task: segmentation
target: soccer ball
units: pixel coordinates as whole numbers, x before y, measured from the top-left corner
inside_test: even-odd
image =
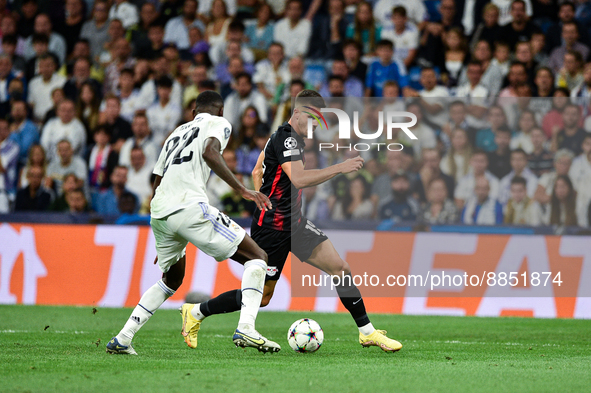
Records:
[[[289,329],[287,335],[288,342],[292,349],[297,352],[313,352],[319,349],[323,342],[324,336],[323,330],[317,322],[311,319],[305,318],[294,322]]]

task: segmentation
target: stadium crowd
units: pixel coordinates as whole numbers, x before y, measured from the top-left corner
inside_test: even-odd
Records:
[[[318,149],[319,143],[335,142],[336,119],[326,116],[330,126],[306,142],[306,168],[322,167],[359,153],[367,160],[364,169],[350,176],[339,176],[328,183],[303,190],[303,210],[310,219],[417,221],[435,225],[444,223],[587,226],[591,225],[591,58],[591,1],[523,0],[112,0],[0,0],[0,213],[27,211],[94,212],[103,215],[148,214],[153,167],[167,135],[179,124],[191,120],[194,97],[204,90],[217,90],[225,100],[225,115],[234,128],[224,159],[246,185],[261,150],[272,132],[291,115],[291,98],[305,88],[315,89],[341,106],[363,97],[377,97],[361,105],[363,130],[376,130],[380,114],[388,109],[412,111],[419,120],[412,130],[419,138],[413,142],[401,131],[389,141],[403,144],[405,149],[338,152]],[[253,207],[213,174],[208,187],[210,202],[234,217],[250,217]]]

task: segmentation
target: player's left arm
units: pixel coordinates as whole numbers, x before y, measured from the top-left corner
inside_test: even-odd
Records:
[[[257,162],[252,172],[252,178],[255,191],[259,191],[262,186],[263,176],[263,163],[265,156],[264,149],[260,154],[258,158]]]

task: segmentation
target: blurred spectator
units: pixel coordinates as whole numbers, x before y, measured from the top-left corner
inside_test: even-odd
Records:
[[[502,26],[499,33],[498,40],[508,43],[510,48],[515,48],[516,43],[520,41],[529,41],[533,33],[539,31],[539,29],[530,19],[531,11],[527,12],[526,7],[526,1],[522,0],[515,0],[511,2],[510,9],[510,20],[507,16],[506,19],[501,11],[499,23]],[[494,1],[492,2],[498,5],[502,1]],[[505,24],[508,19],[509,23]],[[530,11],[531,9],[531,2],[530,4]]]
[[[460,75],[468,54],[468,50],[467,41],[463,34],[461,29],[453,27],[444,35],[444,63],[445,73],[448,79],[447,86],[457,86]]]
[[[108,40],[108,2],[105,0],[95,0],[91,19],[85,22],[82,26],[80,34],[80,38],[87,39],[90,44],[91,55],[94,62],[98,62],[99,56]]]
[[[479,150],[475,150],[470,158],[469,167],[469,172],[459,179],[454,193],[456,206],[457,205],[460,210],[469,198],[474,194],[475,185],[478,178],[485,177],[488,181],[490,191],[488,195],[492,198],[497,199],[499,195],[499,182],[497,178],[487,170],[488,164],[488,158],[486,152]]]
[[[442,0],[439,7],[441,17],[441,21],[431,21],[425,24],[421,38],[419,52],[417,61],[420,65],[432,67],[436,67],[441,70],[445,69],[444,39],[448,31],[454,28],[463,29],[460,22],[456,21],[456,5],[454,0]],[[420,24],[424,19],[414,21]],[[412,3],[406,2],[405,6]],[[416,2],[417,5],[422,3]]]
[[[449,197],[449,193],[444,178],[437,177],[428,182],[426,189],[426,198],[427,202],[421,209],[418,216],[418,219],[423,222],[429,224],[448,224],[455,223],[458,219],[458,212],[456,207],[453,202]]]
[[[311,35],[314,39],[310,40],[308,54],[309,59],[321,59],[326,60],[331,59],[341,52],[341,45],[346,36],[348,24],[345,14],[345,4],[344,0],[329,0],[324,4],[327,4],[327,13],[316,13],[312,20],[312,31]]]
[[[262,54],[266,52],[273,41],[274,33],[274,16],[271,8],[265,1],[259,4],[256,15],[256,23],[254,21],[246,26],[245,35],[247,38],[248,45],[250,49],[259,54],[257,57],[262,58]]]
[[[124,69],[133,67],[136,61],[135,58],[131,57],[131,47],[128,41],[124,38],[118,38],[114,43],[114,47],[112,52],[114,56],[111,62],[105,67],[104,93],[116,93],[120,72]]]
[[[89,59],[85,57],[79,57],[74,61],[72,69],[72,77],[63,86],[66,97],[74,101],[78,99],[83,84],[90,84],[96,97],[100,103],[102,88],[103,86],[95,79],[91,77],[91,67],[92,65]]]
[[[35,17],[34,28],[34,33],[44,35],[49,38],[48,49],[58,57],[60,64],[64,62],[66,58],[67,50],[66,42],[60,34],[52,31],[52,24],[48,15],[44,14],[40,14]],[[27,61],[33,58],[36,54],[33,48],[32,35],[25,42],[24,56]]]
[[[441,130],[442,131],[439,136],[446,148],[449,148],[451,144],[452,131],[457,128],[460,128],[465,131],[467,137],[471,145],[473,145],[477,130],[468,123],[467,118],[467,106],[466,104],[467,100],[458,100],[452,101],[449,105],[449,115],[448,122],[444,124]]]
[[[71,214],[78,214],[88,212],[90,211],[86,197],[83,189],[77,188],[65,194],[65,200],[67,204],[67,212]]]
[[[394,7],[398,5],[406,6],[408,16],[410,20],[417,24],[421,23],[427,19],[427,11],[423,2],[413,2],[402,0],[379,0],[374,3],[373,14],[377,21],[384,26],[389,26],[391,29],[391,14]]]
[[[118,225],[133,224],[137,225],[140,224],[149,225],[150,221],[150,216],[145,214],[137,213],[138,209],[136,197],[132,193],[128,192],[124,192],[119,199],[119,209],[121,214],[114,224]]]
[[[476,46],[477,42],[484,40],[492,47],[497,40],[501,29],[498,23],[499,17],[499,8],[492,2],[490,3],[486,3],[482,9],[482,21],[476,26],[474,26],[474,33],[471,40],[471,47]],[[474,3],[479,4],[484,3],[481,1],[477,1]],[[465,13],[468,11],[465,6]],[[467,20],[471,19],[469,16]]]
[[[554,91],[552,101],[552,109],[544,115],[542,122],[542,128],[549,139],[553,138],[553,134],[557,134],[564,125],[563,124],[562,112],[570,100],[568,99],[569,95],[568,89],[563,88],[559,88]]]
[[[421,157],[421,153],[423,149],[434,149],[437,145],[437,139],[434,131],[427,125],[423,121],[423,112],[419,102],[409,102],[405,110],[415,115],[417,119],[416,125],[408,129],[417,137],[416,141],[411,140],[406,133],[404,133],[399,129],[395,130],[398,132],[399,138],[402,142],[413,146],[414,156],[418,161]]]
[[[401,89],[407,86],[408,82],[405,67],[400,63],[391,61],[393,54],[393,45],[391,41],[381,40],[376,45],[376,50],[379,60],[376,60],[370,64],[366,79],[366,88],[365,95],[368,97],[383,97],[382,90],[385,82],[391,80],[396,81]]]
[[[117,165],[118,157],[117,153],[113,150],[110,144],[110,139],[109,128],[104,125],[100,125],[93,130],[93,135],[94,145],[90,151],[88,159],[89,181],[89,185],[92,191],[107,189],[110,185],[110,176],[114,167]]]
[[[257,86],[258,91],[262,93],[266,98],[268,100],[272,99],[279,84],[288,82],[290,77],[286,59],[285,61],[283,46],[278,43],[272,43],[269,47],[267,54],[267,58],[258,62],[255,67],[255,72],[253,77],[253,81]]]
[[[511,50],[508,44],[501,41],[496,41],[494,45],[494,49],[493,58],[491,62],[492,65],[498,67],[502,72],[503,76],[506,76],[508,74],[510,66],[510,60]]]
[[[577,52],[581,55],[583,60],[587,59],[589,55],[589,47],[579,42],[579,33],[577,24],[574,22],[570,22],[562,24],[562,40],[563,42],[561,46],[556,48],[551,52],[548,65],[554,72],[559,72],[565,64],[566,60],[565,55],[569,52],[573,51]]]
[[[152,72],[149,78],[145,80],[140,89],[139,96],[140,94],[139,102],[142,108],[146,108],[157,102],[157,89],[156,82],[162,77],[166,76],[172,79],[172,88],[170,96],[171,103],[180,108],[182,107],[182,86],[172,75],[169,60],[163,55],[159,55],[152,63]],[[138,74],[137,69],[135,74]]]
[[[587,133],[584,138],[582,144],[582,151],[580,155],[576,156],[573,160],[568,174],[573,184],[574,188],[578,191],[581,187],[580,187],[587,177],[591,175],[591,162],[588,160],[591,159],[591,134]]]
[[[92,132],[98,124],[99,118],[100,97],[98,96],[98,92],[93,84],[89,82],[85,82],[81,87],[79,97],[76,106],[77,118],[83,122],[87,132],[87,140],[90,140],[92,136]]]
[[[17,79],[16,75],[12,71],[12,61],[10,57],[6,54],[0,54],[0,116],[4,117],[10,112],[10,108],[9,101],[11,98],[10,85],[13,80]]]
[[[110,143],[115,151],[119,152],[124,142],[129,138],[133,136],[131,126],[120,114],[121,108],[121,103],[119,98],[114,95],[108,95],[105,97],[104,104],[105,108],[101,115],[100,123],[105,125],[109,128],[111,137]]]
[[[425,120],[426,124],[439,130],[447,121],[448,115],[446,111],[449,94],[449,90],[445,87],[437,84],[437,72],[431,67],[422,67],[419,81],[423,90],[417,91],[407,86],[403,91],[404,97],[421,97],[420,104],[424,110]]]
[[[512,171],[500,180],[498,199],[501,204],[505,205],[511,196],[511,182],[514,177],[520,177],[525,179],[527,183],[527,193],[528,197],[533,198],[537,188],[538,179],[534,173],[527,167],[527,153],[519,148],[511,151],[511,158],[510,160]]]
[[[127,167],[131,166],[131,150],[135,147],[141,147],[146,159],[146,165],[150,167],[154,166],[157,160],[160,149],[158,145],[155,144],[151,137],[151,132],[147,116],[143,113],[139,113],[134,116],[131,127],[133,133],[131,137],[130,137],[122,143],[119,153],[119,165]]]
[[[486,127],[487,123],[486,120],[482,120],[486,115],[488,103],[487,102],[487,98],[489,95],[489,91],[481,84],[482,70],[482,66],[480,62],[476,61],[472,61],[466,66],[467,70],[467,82],[456,89],[456,97],[461,98],[465,98],[467,105],[465,106],[466,112],[466,121],[469,126],[476,128]],[[476,136],[476,132],[473,132],[471,136],[471,140],[474,140]]]
[[[158,41],[162,44],[164,36],[164,27],[158,12],[154,3],[146,2],[140,7],[140,20],[138,24],[131,29],[131,42],[134,48],[134,52],[137,57],[147,58],[145,51],[152,47],[152,42],[154,41],[150,36],[150,29],[153,27],[157,27],[158,31],[156,33],[159,37]]]
[[[121,21],[117,19],[109,20],[109,24],[107,32],[108,36],[108,41],[105,43],[99,56],[98,62],[104,67],[108,65],[112,61],[116,58],[116,44],[119,39],[125,38],[126,32],[125,28],[123,26]]]
[[[82,158],[74,154],[71,143],[68,139],[62,139],[57,144],[57,151],[58,157],[50,161],[47,170],[47,176],[51,179],[53,184],[52,188],[58,191],[62,189],[62,183],[65,175],[69,173],[74,173],[86,186],[88,173],[87,165]]]
[[[226,98],[224,104],[224,116],[232,125],[236,129],[238,129],[240,125],[240,115],[247,106],[254,106],[257,110],[261,121],[266,122],[267,120],[267,102],[264,96],[259,92],[253,89],[252,81],[250,75],[246,73],[241,73],[236,78],[236,84],[235,91]]]
[[[0,118],[0,213],[8,213],[10,209],[10,205],[14,200],[16,194],[17,180],[17,168],[19,156],[19,148],[17,144],[9,139],[10,133],[9,123],[6,119]]]
[[[505,108],[506,114],[510,117],[514,110],[506,109],[516,102],[515,98],[519,96],[517,91],[518,87],[528,83],[528,78],[526,66],[522,63],[518,62],[514,62],[510,64],[508,75],[507,73],[508,86],[499,92],[499,104]],[[510,119],[509,125],[513,123],[516,119]]]
[[[54,200],[50,206],[50,211],[61,212],[65,212],[69,210],[67,199],[67,195],[71,192],[76,189],[82,189],[83,185],[83,181],[77,177],[74,173],[69,173],[64,176],[61,190],[58,190],[57,196]]]
[[[391,195],[389,199],[379,210],[379,218],[383,220],[388,219],[395,221],[411,221],[416,218],[419,208],[418,203],[410,195],[410,183],[408,177],[404,174],[395,174],[391,180]]]
[[[19,146],[19,166],[23,166],[26,163],[29,150],[32,145],[39,143],[39,131],[36,125],[31,120],[27,119],[27,106],[25,102],[21,100],[16,100],[12,102],[10,115],[12,120],[10,127],[11,133],[9,139],[14,142]]]
[[[576,205],[576,194],[571,181],[567,175],[558,175],[553,187],[549,205],[546,209],[542,217],[542,222],[547,225],[570,226],[577,226]]]
[[[302,18],[302,2],[299,0],[288,0],[286,4],[285,13],[285,17],[276,22],[274,29],[274,41],[281,43],[284,47],[285,55],[289,58],[299,55],[305,55],[308,53],[309,41],[311,36],[312,28],[310,20]]]
[[[60,23],[56,24],[56,31],[66,40],[66,53],[69,54],[73,51],[74,46],[80,35],[82,27],[85,21],[84,6],[82,0],[65,0],[64,19],[60,21]]]
[[[29,95],[28,104],[32,107],[34,118],[39,121],[45,118],[46,113],[51,109],[52,102],[51,97],[53,90],[57,88],[62,88],[66,82],[66,77],[59,75],[56,71],[56,66],[54,58],[47,54],[39,57],[39,75],[32,79],[29,85]]]
[[[501,89],[504,76],[504,72],[500,66],[492,62],[493,59],[491,45],[486,40],[481,40],[475,43],[471,56],[471,61],[480,62],[482,73],[478,84],[486,89],[489,97],[497,96]],[[467,67],[463,67],[459,80],[459,85],[463,85],[469,82],[467,71]]]
[[[372,184],[372,195],[371,197],[375,207],[380,208],[391,196],[392,191],[391,184],[391,180],[393,176],[404,172],[401,152],[388,150],[386,153],[386,161],[385,166],[386,172],[377,177]]]
[[[510,197],[506,205],[505,210],[504,223],[515,225],[525,225],[534,226],[539,225],[540,221],[537,202],[536,202],[527,195],[526,185],[527,181],[522,177],[516,176],[511,179],[510,186]]]
[[[257,132],[268,135],[270,130],[262,124],[260,120],[259,115],[255,107],[249,105],[244,111],[241,117],[241,124],[236,138],[232,137],[231,145],[230,149],[235,151],[237,163],[236,172],[249,175],[252,172],[260,154],[260,150],[256,148],[255,139]]]
[[[61,102],[65,100],[66,98],[64,93],[63,88],[56,88],[51,91],[51,101],[53,105],[47,112],[43,120],[42,121],[42,125],[47,124],[47,122],[57,116],[57,108]]]
[[[27,63],[24,58],[17,54],[16,55],[17,43],[17,37],[14,35],[4,35],[1,39],[0,53],[3,53],[9,56],[13,65],[12,69],[16,76],[22,77],[26,75],[27,69]]]
[[[497,146],[495,142],[496,133],[501,127],[507,128],[507,119],[504,111],[502,107],[497,105],[492,105],[488,111],[488,123],[490,128],[481,129],[476,132],[476,139],[475,143],[476,147],[487,152],[491,152],[496,150]]]
[[[362,52],[361,44],[359,42],[348,39],[343,42],[343,58],[346,64],[349,71],[349,75],[353,76],[360,80],[364,85],[365,83],[368,66],[361,60]],[[292,80],[294,78],[292,69],[291,71],[292,73]]]
[[[569,90],[573,90],[584,83],[584,79],[583,70],[584,60],[580,53],[575,51],[569,51],[564,54],[564,64],[557,74],[556,82],[556,86],[565,88]]]
[[[555,182],[558,176],[568,176],[568,175],[572,162],[574,156],[572,152],[566,149],[559,149],[554,156],[554,170],[543,174],[538,181],[538,184],[534,198],[537,201],[542,205],[545,205],[550,202],[551,196],[554,188]]]
[[[33,166],[28,168],[26,174],[28,185],[18,191],[16,196],[15,211],[45,211],[49,209],[51,198],[51,194],[44,189],[42,182],[45,175],[45,171],[43,167],[39,166]]]
[[[20,171],[18,184],[20,188],[24,188],[28,185],[28,181],[26,177],[27,170],[31,167],[35,166],[39,166],[43,168],[45,176],[48,163],[46,159],[45,151],[42,146],[38,144],[34,144],[27,150],[28,154],[26,163]],[[43,184],[46,185],[47,176],[43,180]]]
[[[113,20],[116,19],[121,21],[125,29],[131,28],[133,26],[139,21],[139,16],[138,11],[135,5],[130,3],[126,0],[114,0],[113,4],[109,11],[109,19]]]
[[[111,175],[111,187],[108,189],[97,194],[93,194],[92,205],[93,210],[102,215],[117,215],[121,214],[118,207],[119,198],[125,191],[130,192],[126,187],[128,170],[127,167],[120,166],[116,166]],[[137,205],[137,196],[136,198],[136,207]]]
[[[568,0],[563,2],[559,6],[558,17],[558,21],[554,22],[548,29],[546,33],[546,47],[548,52],[551,52],[554,48],[559,47],[565,43],[563,36],[563,28],[565,24],[571,23],[575,23],[580,37],[580,41],[588,46],[589,42],[588,32],[586,30],[587,26],[576,21],[575,16],[576,9],[574,3]]]
[[[13,14],[2,15],[0,22],[0,31],[2,31],[2,37],[0,41],[3,44],[5,37],[12,37],[16,38],[15,48],[14,53],[22,57],[24,55],[25,41],[24,35],[17,32],[17,22]],[[21,19],[18,24],[19,27],[25,24],[23,20]],[[0,53],[4,53],[4,50],[2,50]]]
[[[488,152],[489,163],[488,167],[490,172],[500,179],[507,175],[511,171],[510,160],[510,151],[509,147],[511,135],[511,131],[505,127],[500,127],[495,133],[494,141],[497,148],[492,152]]]
[[[228,61],[229,56],[227,45],[231,42],[237,42],[241,44],[239,52],[235,51],[245,63],[254,63],[255,57],[253,52],[245,42],[246,39],[244,34],[245,28],[244,24],[241,22],[236,20],[231,22],[228,28],[228,31],[225,42],[220,43],[216,46],[212,46],[209,52],[209,55],[212,63],[216,65]]]
[[[134,69],[126,68],[121,71],[119,82],[118,96],[120,100],[121,106],[120,114],[122,118],[129,122],[131,122],[137,110],[141,109],[141,104],[139,101],[139,90],[135,88],[134,81]]]
[[[472,154],[472,149],[469,142],[466,131],[461,128],[455,128],[451,134],[451,148],[445,155],[441,161],[440,166],[442,172],[454,178],[456,182],[463,176],[468,173],[468,161]]]
[[[381,39],[384,39],[392,41],[394,45],[394,51],[393,60],[403,63],[407,69],[413,64],[416,57],[419,44],[419,32],[417,26],[407,18],[407,11],[405,7],[401,6],[395,6],[392,12],[391,18],[394,29],[384,31],[381,35]]]
[[[127,177],[126,188],[131,192],[138,197],[140,204],[143,204],[146,199],[150,199],[152,195],[152,188],[150,182],[150,177],[154,166],[148,166],[147,164],[146,157],[141,147],[135,146],[131,151],[131,164],[128,171]]]
[[[562,116],[564,128],[560,130],[552,135],[552,150],[556,151],[556,150],[565,148],[571,151],[575,155],[582,153],[582,143],[586,133],[580,126],[581,116],[581,109],[575,104],[567,104],[562,111]]]
[[[201,63],[197,65],[193,66],[189,69],[189,80],[190,84],[186,86],[183,95],[183,107],[187,107],[190,103],[190,102],[195,100],[200,93],[199,88],[199,84],[204,81],[208,79],[207,71],[207,67]]]
[[[205,31],[205,27],[201,21],[197,19],[196,14],[198,4],[196,0],[185,0],[183,4],[182,15],[171,19],[166,23],[164,39],[164,42],[170,43],[174,43],[178,49],[189,49],[189,42],[188,29],[193,26],[198,28],[202,31]]]
[[[343,95],[346,97],[363,97],[364,93],[364,87],[363,82],[356,77],[349,75],[349,70],[346,63],[343,59],[335,59],[332,63],[331,70],[333,75],[340,77],[343,81]],[[322,96],[326,97],[330,95],[327,82],[320,88],[319,92]]]
[[[227,6],[225,0],[213,0],[210,9],[210,21],[205,30],[205,38],[208,43],[213,46],[225,41],[229,25],[232,20],[228,13]]]
[[[503,210],[502,206],[495,198],[490,196],[490,187],[488,179],[484,176],[481,176],[476,179],[474,186],[474,194],[468,198],[462,212],[462,217],[461,219],[464,224],[489,225],[501,224],[503,221]]]
[[[531,141],[532,139],[533,150],[528,159],[528,168],[538,177],[539,177],[553,169],[553,154],[546,149],[546,137],[543,131],[539,128],[534,128],[531,132]]]
[[[533,145],[531,135],[532,130],[537,127],[535,115],[532,111],[526,110],[521,113],[519,118],[518,127],[518,132],[512,138],[510,144],[510,150],[523,149],[527,154],[531,154],[533,151]]]
[[[163,76],[156,81],[158,101],[148,108],[146,112],[149,123],[152,130],[152,137],[155,144],[159,146],[163,143],[167,136],[177,127],[182,115],[182,109],[171,100],[171,94],[173,86],[173,82],[168,76]]]
[[[441,172],[440,165],[441,158],[439,150],[435,149],[422,149],[422,165],[418,172],[418,189],[417,191],[421,202],[426,202],[426,193],[428,186],[433,179],[440,178],[444,181],[446,187],[448,199],[453,199],[454,196],[455,182],[453,178]]]
[[[72,148],[77,156],[83,156],[86,145],[86,132],[83,124],[75,116],[75,106],[72,101],[66,99],[59,103],[57,110],[57,117],[49,120],[43,128],[41,139],[41,144],[47,153],[49,162],[52,162],[57,156],[57,145],[60,140],[67,139],[70,143]]]
[[[573,98],[573,102],[582,107],[583,115],[586,116],[589,114],[591,102],[590,103],[591,91],[591,61],[590,63],[586,63],[583,72],[583,82],[571,91],[571,97]],[[586,119],[585,124],[585,130],[591,129],[591,127],[588,127],[588,122]]]
[[[536,72],[534,81],[535,87],[533,96],[530,100],[528,107],[536,114],[536,123],[541,124],[544,115],[552,109],[552,96],[554,92],[554,73],[547,67],[539,67]]]
[[[374,207],[370,199],[370,193],[371,189],[366,179],[363,176],[359,175],[349,181],[349,189],[343,200],[338,200],[333,207],[331,217],[334,220],[368,220],[373,217]]]

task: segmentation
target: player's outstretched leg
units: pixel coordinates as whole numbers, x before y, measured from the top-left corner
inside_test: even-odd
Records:
[[[367,314],[362,297],[359,290],[354,284],[351,275],[349,265],[341,259],[330,240],[326,240],[317,246],[310,257],[306,262],[322,270],[328,274],[335,276],[335,286],[340,299],[345,308],[349,311],[358,326],[359,332],[359,342],[363,347],[376,346],[387,352],[394,352],[399,350],[403,347],[401,343],[386,336],[387,331],[375,329],[371,323]]]
[[[172,296],[182,283],[185,269],[185,255],[178,262],[170,267],[169,271],[163,274],[163,278],[147,290],[142,296],[138,304],[134,309],[129,319],[117,336],[113,337],[107,345],[106,352],[112,354],[126,354],[137,355],[131,343],[134,336],[139,330],[151,317],[156,310],[171,296]]]
[[[241,310],[238,327],[233,336],[233,341],[237,346],[246,347],[254,347],[263,352],[276,352],[281,349],[280,345],[267,339],[255,330],[255,322],[261,302],[267,263],[267,257],[263,250],[247,235],[240,245],[237,252],[232,258],[238,262],[244,264],[245,269],[243,275],[241,289],[227,292],[207,302],[198,305],[186,304],[182,306],[181,311],[183,318],[183,335],[188,346],[194,349],[197,345],[197,335],[203,319],[210,315]]]

